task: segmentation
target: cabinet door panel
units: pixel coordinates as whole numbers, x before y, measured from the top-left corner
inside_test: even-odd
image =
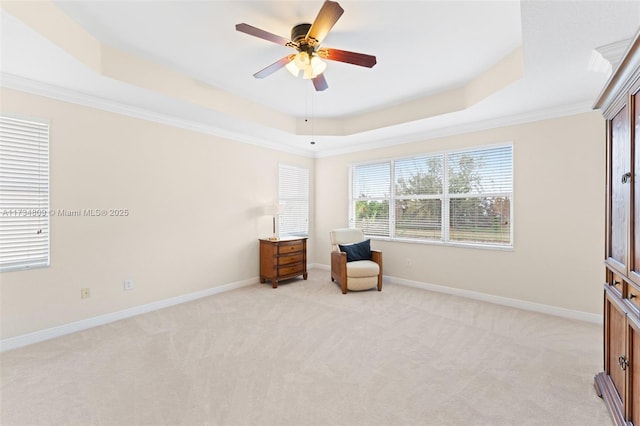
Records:
[[[630,196],[630,183],[623,183],[623,176],[630,171],[630,141],[628,109],[626,104],[611,121],[612,142],[611,151],[611,179],[610,188],[611,194],[610,207],[610,239],[609,256],[623,265],[627,265],[627,214]]]
[[[606,371],[610,376],[613,383],[624,406],[625,398],[625,372],[620,366],[620,356],[626,356],[626,343],[625,339],[626,327],[627,322],[625,313],[617,300],[609,294],[607,294],[605,305],[605,322],[606,326],[605,333],[605,351]]]
[[[636,322],[633,318],[629,317],[628,324],[628,351],[629,363],[628,372],[629,376],[628,381],[628,393],[627,397],[629,402],[627,405],[627,417],[635,425],[640,425],[640,324]]]

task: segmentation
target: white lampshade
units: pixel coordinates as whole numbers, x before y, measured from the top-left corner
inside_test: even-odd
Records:
[[[295,77],[298,77],[300,72],[300,69],[296,66],[295,61],[290,61],[286,66],[287,70]]]
[[[315,75],[314,77],[322,73],[326,68],[326,63],[323,61],[317,56],[313,56],[311,59],[311,66]]]
[[[277,216],[283,214],[284,212],[285,205],[283,204],[277,203],[274,203],[263,206],[262,211],[263,215],[270,216]]]
[[[296,56],[294,60],[295,65],[300,69],[303,70],[310,65],[310,60],[309,55],[305,52],[301,52],[296,55]]]
[[[303,79],[312,79],[316,77],[313,72],[312,68],[309,66],[303,70]]]

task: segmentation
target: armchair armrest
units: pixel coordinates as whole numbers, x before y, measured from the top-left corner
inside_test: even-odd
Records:
[[[371,260],[379,265],[379,269],[380,269],[378,277],[378,286],[377,284],[378,291],[381,291],[382,287],[383,267],[382,255],[382,251],[378,250],[371,250],[372,254],[372,256]]]
[[[371,260],[380,265],[382,264],[382,251],[378,250],[371,250],[372,255]]]
[[[347,291],[347,283],[346,268],[347,258],[346,253],[337,251],[331,251],[331,277],[332,281],[336,280],[340,283],[342,292],[345,295]]]

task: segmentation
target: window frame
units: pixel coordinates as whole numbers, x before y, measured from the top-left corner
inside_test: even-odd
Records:
[[[367,200],[367,198],[355,198],[353,193],[357,170],[360,167],[375,164],[389,164],[391,184],[389,195],[383,200],[389,202],[388,235],[386,236],[365,234],[368,238],[382,240],[424,244],[429,244],[468,247],[499,250],[514,250],[514,199],[515,195],[514,162],[514,146],[513,142],[500,143],[438,151],[421,153],[410,156],[376,160],[351,164],[349,168],[349,227],[358,227],[355,205],[357,201]],[[509,243],[451,240],[450,214],[451,200],[463,198],[489,198],[492,197],[503,197],[508,198],[509,206]],[[450,155],[456,155],[500,148],[510,148],[510,162],[509,166],[510,178],[510,191],[505,191],[458,193],[450,193],[449,182],[450,176],[448,163]],[[419,238],[408,236],[398,236],[396,225],[396,205],[398,200],[403,198],[420,199],[441,199],[441,214],[440,221],[441,231],[440,238]],[[417,195],[397,195],[396,163],[414,159],[435,157],[442,156],[442,190],[439,194]]]

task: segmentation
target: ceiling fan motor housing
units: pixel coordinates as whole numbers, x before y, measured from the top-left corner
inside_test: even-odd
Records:
[[[300,52],[307,52],[311,57],[315,50],[313,46],[309,44],[306,37],[312,24],[307,23],[303,23],[297,25],[292,28],[291,33],[291,41],[297,45],[296,49]]]
[[[301,41],[305,39],[308,33],[311,26],[311,24],[307,23],[302,23],[293,27],[291,31],[291,41],[296,43]]]

